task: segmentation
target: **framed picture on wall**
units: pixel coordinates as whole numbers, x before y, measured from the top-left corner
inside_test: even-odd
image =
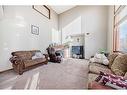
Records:
[[[39,35],[39,27],[35,26],[36,25],[31,25],[31,33],[37,35]]]
[[[50,9],[45,5],[33,5],[33,9],[36,10],[36,11],[49,19],[50,19]]]

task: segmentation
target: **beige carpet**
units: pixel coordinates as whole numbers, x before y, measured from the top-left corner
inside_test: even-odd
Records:
[[[88,66],[89,62],[87,60],[73,59],[64,59],[61,64],[57,63],[50,63],[50,61],[47,65],[43,65],[25,72],[24,73],[23,75],[19,75],[14,72],[13,70],[0,74],[0,89],[87,89],[88,71]]]

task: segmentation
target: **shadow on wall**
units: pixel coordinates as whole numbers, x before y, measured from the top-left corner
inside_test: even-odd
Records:
[[[62,43],[66,43],[67,42],[66,38],[67,36],[72,35],[81,34],[82,33],[81,28],[82,27],[81,24],[81,18],[82,20],[81,16],[80,16],[76,18],[68,24],[66,26],[62,27]]]
[[[74,8],[65,12],[61,14],[60,15],[60,30],[62,31],[61,36],[62,34],[62,43],[66,43],[66,36],[71,35],[81,34],[85,34],[85,57],[88,59],[94,54],[101,48],[106,48],[107,46],[107,34],[108,12],[108,6],[78,6]]]

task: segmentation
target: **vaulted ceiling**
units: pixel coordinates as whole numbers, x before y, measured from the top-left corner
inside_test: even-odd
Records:
[[[77,5],[50,5],[51,8],[58,14],[60,14],[76,6]]]

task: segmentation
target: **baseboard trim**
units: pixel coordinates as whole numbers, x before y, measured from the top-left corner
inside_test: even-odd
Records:
[[[10,69],[2,71],[0,71],[0,74],[8,71],[13,70],[13,68]]]

